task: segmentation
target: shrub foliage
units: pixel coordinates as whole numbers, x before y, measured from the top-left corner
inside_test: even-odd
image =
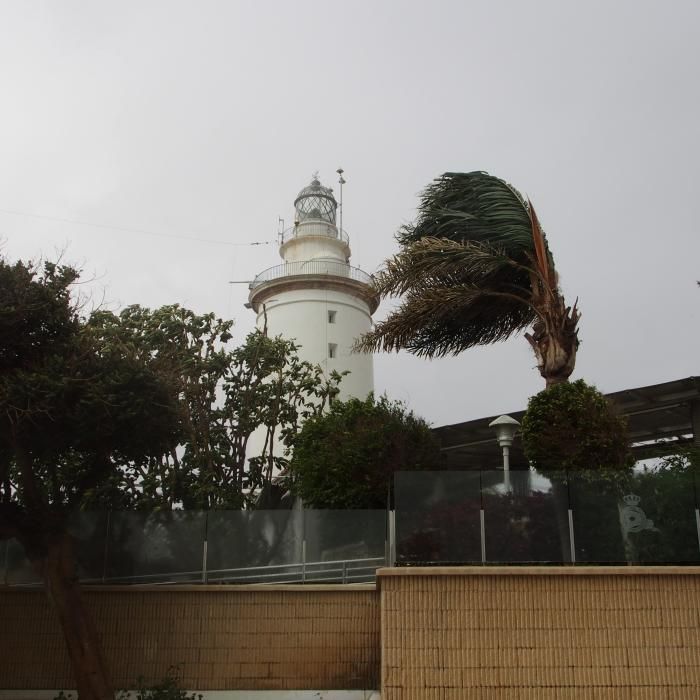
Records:
[[[626,422],[616,411],[613,405],[596,388],[579,380],[571,383],[560,383],[549,387],[531,398],[522,421],[522,436],[525,453],[532,467],[542,472],[557,470],[624,470],[632,465],[632,460]]]
[[[292,490],[310,507],[335,509],[356,508],[386,508],[388,490],[394,471],[438,468],[440,461],[439,446],[427,423],[415,415],[400,402],[393,402],[382,396],[377,402],[371,394],[366,400],[352,399],[346,402],[334,402],[328,413],[308,418],[296,440],[290,470]]]

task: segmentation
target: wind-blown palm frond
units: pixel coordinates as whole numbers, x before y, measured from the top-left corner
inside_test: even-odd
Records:
[[[370,351],[406,349],[416,354],[430,357],[456,353],[477,345],[503,340],[532,323],[537,315],[530,306],[527,290],[532,270],[512,260],[500,250],[483,243],[470,242],[464,243],[444,239],[426,238],[409,246],[388,262],[375,278],[375,290],[382,295],[404,296],[401,306],[361,339],[358,349]]]
[[[382,295],[402,295],[418,284],[424,283],[428,279],[440,279],[446,281],[457,279],[468,279],[474,283],[487,280],[498,274],[514,273],[518,269],[525,272],[522,280],[526,282],[529,271],[509,257],[503,250],[484,243],[476,242],[462,242],[438,238],[428,237],[408,246],[388,261],[375,277],[374,290]]]
[[[474,346],[504,340],[534,323],[533,333],[525,335],[535,351],[541,372],[549,381],[564,381],[572,371],[578,345],[577,324],[579,316],[576,306],[566,307],[558,285],[558,274],[533,205],[507,182],[479,171],[468,173],[446,173],[429,185],[422,194],[416,222],[402,227],[397,236],[402,251],[385,263],[375,279],[374,291],[383,297],[398,296],[403,298],[400,306],[358,341],[356,349],[368,351],[405,349],[415,354],[431,357],[457,353]]]
[[[429,185],[421,195],[417,221],[402,228],[397,237],[401,245],[413,243],[427,236],[462,241],[473,241],[486,242],[493,246],[502,246],[516,259],[521,254],[532,250],[532,227],[526,203],[520,193],[503,180],[479,171],[467,173],[446,173]]]

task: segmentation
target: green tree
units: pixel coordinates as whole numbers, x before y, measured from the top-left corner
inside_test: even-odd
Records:
[[[168,392],[156,375],[132,351],[101,346],[89,326],[82,321],[69,291],[79,275],[72,268],[46,263],[41,271],[21,261],[11,265],[0,259],[0,468],[0,538],[16,537],[42,579],[62,628],[80,697],[88,700],[113,698],[113,690],[94,624],[83,602],[77,578],[73,543],[67,531],[68,514],[83,502],[85,495],[107,481],[124,462],[141,461],[161,452],[176,430],[175,412]]]
[[[42,270],[21,262],[11,265],[0,259],[0,538],[16,538],[43,579],[62,626],[80,698],[113,698],[113,690],[96,631],[81,598],[73,541],[68,532],[69,514],[83,507],[169,509],[177,505],[194,508],[250,506],[259,491],[271,482],[274,472],[287,466],[286,451],[301,421],[321,411],[338,390],[339,374],[324,377],[320,369],[299,360],[294,343],[255,332],[240,347],[229,349],[231,323],[173,306],[154,311],[131,306],[119,315],[99,311],[85,322],[70,295],[79,273],[68,267],[46,264]],[[261,454],[246,463],[247,440],[257,428],[266,436]]]
[[[441,460],[438,443],[427,423],[401,404],[381,397],[377,402],[372,395],[365,400],[351,399],[345,402],[332,402],[329,412],[309,418],[304,424],[295,442],[294,452],[289,468],[289,478],[293,492],[300,496],[306,505],[316,508],[342,509],[351,508],[386,508],[388,490],[394,471],[438,468]]]
[[[107,311],[94,314],[89,323],[106,347],[129,348],[165,383],[177,408],[180,429],[160,455],[150,455],[147,460],[127,463],[108,487],[94,494],[92,505],[119,503],[124,507],[147,509],[169,509],[178,504],[190,509],[233,509],[254,505],[261,491],[269,489],[275,474],[287,467],[287,454],[301,421],[322,410],[330,398],[336,395],[341,376],[335,372],[326,377],[320,368],[300,360],[294,342],[281,338],[270,338],[258,330],[248,335],[243,345],[231,348],[231,321],[223,321],[212,314],[200,315],[176,305],[153,310],[133,305],[117,315]],[[250,440],[256,431],[260,434],[261,453],[248,456]]]
[[[429,357],[456,354],[472,347],[504,340],[533,324],[533,331],[525,335],[535,353],[539,370],[548,385],[567,381],[574,368],[579,343],[577,326],[580,315],[575,305],[567,306],[562,295],[552,255],[532,204],[505,181],[483,172],[445,173],[427,187],[422,194],[416,222],[403,227],[396,236],[402,250],[386,263],[375,279],[375,290],[381,296],[403,296],[403,301],[398,308],[359,340],[358,349],[369,351],[405,349],[415,354]]]

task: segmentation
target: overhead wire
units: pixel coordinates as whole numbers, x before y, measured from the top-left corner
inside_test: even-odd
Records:
[[[243,243],[216,239],[202,238],[180,234],[166,233],[150,231],[146,230],[77,220],[61,217],[25,212],[0,208],[0,213],[46,220],[117,231],[135,234],[192,241],[202,243],[240,247],[268,245],[276,243],[276,241],[255,241]]]

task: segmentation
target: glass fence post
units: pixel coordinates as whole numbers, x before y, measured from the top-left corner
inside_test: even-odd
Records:
[[[483,507],[480,510],[480,532],[481,554],[481,560],[482,564],[486,564],[486,551],[485,528],[485,513]]]
[[[7,576],[8,572],[9,560],[9,544],[7,540],[2,542],[4,554],[3,561],[3,572],[2,581],[4,585],[8,585]]]
[[[307,511],[304,507],[303,502],[301,504],[301,534],[302,546],[301,550],[302,558],[302,568],[301,572],[302,578],[302,583],[305,583],[306,579],[306,529]]]
[[[394,478],[390,479],[387,485],[386,512],[385,527],[385,547],[384,566],[393,566],[394,564],[395,556],[392,560],[392,545],[393,541],[392,530],[392,488],[395,478],[394,474]]]
[[[575,541],[574,536],[573,512],[570,507],[568,510],[569,538],[570,540],[570,549],[571,563],[575,564],[576,562]]]
[[[391,567],[395,566],[396,560],[396,514],[395,510],[389,510],[389,529],[388,533],[389,541],[389,558],[388,565]]]
[[[306,579],[306,541],[304,538],[302,541],[302,568],[301,572],[302,576],[302,583],[305,583]]]
[[[107,519],[105,536],[104,549],[103,560],[102,583],[104,584],[106,580],[106,575],[108,559],[109,540],[111,523],[111,518],[112,512],[110,509],[107,513]]]
[[[206,585],[208,578],[207,566],[208,544],[208,511],[205,515],[204,529],[202,563],[202,583]]]

